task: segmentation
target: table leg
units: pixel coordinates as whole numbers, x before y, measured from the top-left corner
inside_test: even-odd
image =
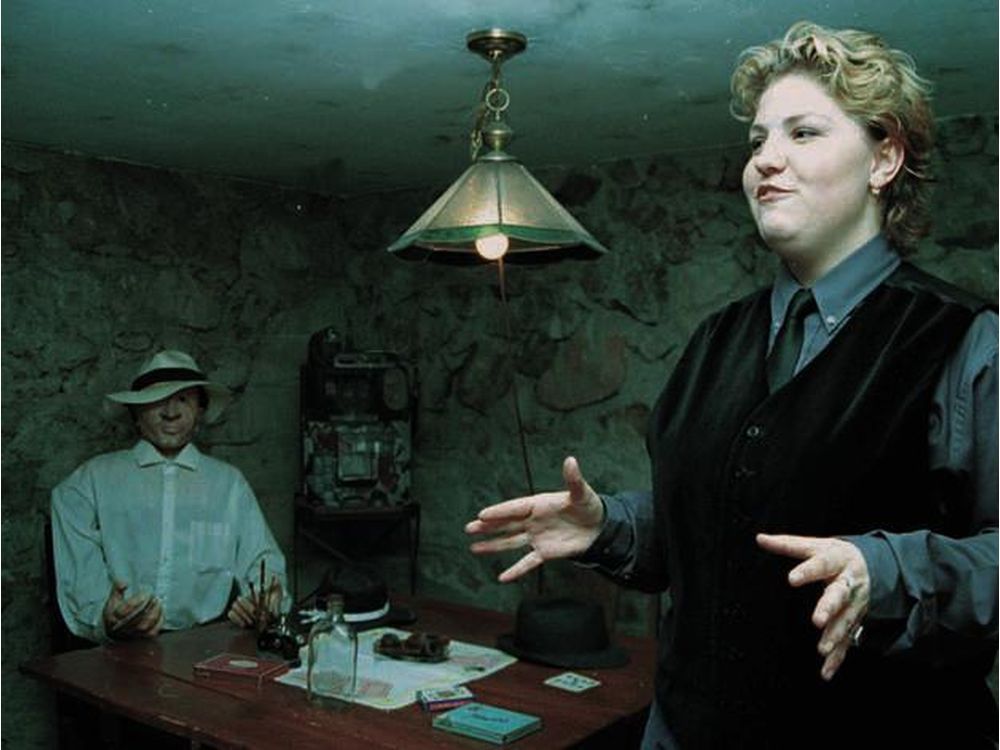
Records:
[[[413,523],[408,525],[408,529],[411,533],[410,554],[410,585],[411,595],[416,594],[417,570],[417,563],[420,539],[420,507],[418,504],[413,511]]]

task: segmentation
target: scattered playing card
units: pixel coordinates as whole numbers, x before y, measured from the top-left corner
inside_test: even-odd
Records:
[[[474,695],[468,688],[462,685],[443,688],[418,690],[416,694],[423,708],[428,711],[439,711],[454,708],[474,700]]]
[[[392,688],[391,684],[380,680],[364,678],[358,678],[356,686],[356,696],[363,698],[380,699],[388,697]]]
[[[429,701],[453,700],[467,698],[471,700],[474,696],[467,687],[460,685],[442,688],[417,690],[417,697],[422,700]]]
[[[572,672],[566,672],[544,680],[544,684],[572,692],[581,692],[594,687],[600,685],[600,681]]]

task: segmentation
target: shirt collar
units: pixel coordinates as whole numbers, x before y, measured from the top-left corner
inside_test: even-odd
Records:
[[[201,455],[193,443],[188,443],[177,456],[170,459],[164,457],[151,443],[141,438],[133,447],[132,452],[138,466],[144,467],[162,464],[173,464],[193,471],[197,470]]]
[[[884,236],[879,234],[852,253],[813,284],[811,288],[822,322],[828,333],[832,333],[870,292],[896,269],[901,261]],[[772,322],[775,328],[780,328],[792,297],[801,287],[783,263],[779,269],[771,294],[771,308]]]

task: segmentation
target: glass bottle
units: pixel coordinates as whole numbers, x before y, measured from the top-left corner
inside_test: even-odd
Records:
[[[344,619],[344,599],[338,595],[328,597],[326,613],[311,627],[307,647],[307,693],[310,700],[319,700],[320,696],[351,700],[355,695],[357,682],[358,641],[356,629]]]

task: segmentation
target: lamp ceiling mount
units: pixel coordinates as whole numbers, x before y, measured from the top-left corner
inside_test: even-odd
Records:
[[[496,28],[472,32],[466,36],[467,49],[480,55],[491,62],[502,61],[522,52],[527,47],[527,38],[519,32]]]

